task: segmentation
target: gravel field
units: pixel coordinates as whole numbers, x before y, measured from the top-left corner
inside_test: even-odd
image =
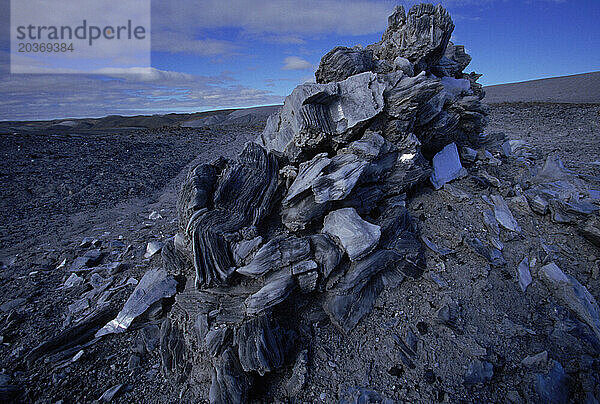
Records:
[[[518,160],[503,158],[501,166],[477,165],[468,168],[471,175],[452,183],[470,196],[465,201],[426,185],[410,197],[408,207],[422,234],[439,245],[453,249],[454,253],[443,257],[427,249],[426,275],[380,295],[374,310],[348,335],[343,335],[324,314],[319,299],[296,301],[283,309],[299,336],[298,351],[308,349],[307,385],[294,400],[302,402],[336,402],[354,387],[369,388],[392,400],[415,402],[525,402],[531,400],[538,375],[546,375],[556,361],[564,370],[572,399],[581,403],[592,394],[600,398],[600,360],[593,342],[575,336],[573,321],[539,279],[540,263],[531,267],[533,282],[524,293],[515,279],[516,269],[523,257],[542,257],[545,246],[554,246],[555,261],[564,272],[576,278],[594,296],[600,299],[600,250],[581,236],[578,225],[558,224],[534,213],[515,199],[514,187],[531,166],[541,166],[548,154],[558,153],[567,167],[587,177],[591,188],[600,189],[600,138],[600,104],[503,103],[490,105],[490,121],[486,133],[503,132],[511,139],[522,139],[534,147],[529,166]],[[113,134],[0,134],[0,230],[0,339],[1,366],[27,402],[54,403],[89,402],[99,398],[109,387],[124,384],[112,402],[164,403],[193,401],[185,384],[172,384],[161,375],[159,349],[140,348],[141,329],[111,336],[63,356],[46,356],[26,365],[22,359],[29,350],[69,325],[76,317],[68,316],[69,308],[86,290],[86,284],[66,290],[61,287],[70,275],[70,263],[91,248],[100,248],[103,263],[120,260],[124,267],[114,273],[102,267],[95,272],[119,286],[110,303],[118,311],[134,288],[126,283],[132,277],[139,280],[146,270],[161,266],[159,255],[143,258],[148,241],[165,241],[177,231],[175,208],[177,187],[192,163],[213,161],[217,156],[233,157],[263,129],[259,124],[200,128],[164,128]],[[481,195],[503,195],[522,230],[520,237],[501,232],[506,267],[493,268],[464,242],[475,235],[485,241],[487,233],[480,214],[487,207]],[[285,388],[294,364],[289,362],[284,368],[256,381],[252,397],[258,402],[291,402]],[[475,363],[491,364],[494,375],[483,383],[465,384],[465,376]],[[524,366],[524,358],[546,351],[548,359]],[[483,171],[499,180],[496,186],[477,181]],[[409,358],[397,341],[414,341]],[[207,394],[211,376],[207,373],[204,390]],[[88,236],[91,244],[80,244]]]

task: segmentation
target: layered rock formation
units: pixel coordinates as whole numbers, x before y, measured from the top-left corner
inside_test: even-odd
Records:
[[[416,5],[406,14],[401,6],[394,11],[381,41],[364,49],[337,47],[324,56],[316,73],[317,83],[299,85],[286,99],[282,110],[271,116],[256,143],[249,143],[235,162],[220,159],[211,164],[202,164],[191,170],[182,187],[178,202],[180,233],[163,248],[164,269],[187,280],[162,328],[163,371],[177,381],[193,379],[204,358],[212,358],[211,402],[245,402],[253,375],[263,375],[287,363],[291,334],[281,326],[274,311],[293,294],[325,294],[324,309],[342,332],[348,333],[370,312],[379,293],[386,287],[396,287],[407,277],[419,277],[424,267],[418,232],[405,206],[406,193],[428,179],[431,173],[429,158],[451,142],[461,145],[477,142],[487,118],[476,76],[461,72],[471,60],[462,47],[449,43],[454,24],[442,6]]]

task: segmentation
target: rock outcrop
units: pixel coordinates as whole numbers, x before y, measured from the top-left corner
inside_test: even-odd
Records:
[[[377,297],[385,287],[396,287],[407,277],[417,278],[423,273],[423,248],[417,230],[405,206],[406,193],[429,179],[432,171],[428,159],[451,143],[461,146],[477,142],[486,122],[486,110],[474,77],[462,72],[471,60],[462,47],[448,43],[455,25],[444,8],[425,4],[411,8],[407,15],[401,6],[394,11],[381,41],[364,49],[337,47],[324,56],[316,73],[317,83],[300,84],[286,99],[282,109],[270,117],[263,132],[254,143],[249,143],[235,162],[222,159],[193,168],[183,183],[177,204],[181,232],[162,248],[165,271],[186,282],[181,285],[168,319],[164,338],[166,369],[180,378],[193,378],[202,360],[212,359],[212,385],[208,396],[211,402],[245,402],[254,374],[263,375],[282,366],[290,349],[292,335],[281,326],[276,313],[292,295],[318,293],[324,294],[324,310],[343,333],[350,333],[371,310]],[[178,344],[170,346],[168,335],[173,335]]]

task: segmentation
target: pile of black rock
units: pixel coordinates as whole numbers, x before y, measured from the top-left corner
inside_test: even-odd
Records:
[[[349,332],[372,308],[375,300],[384,288],[397,286],[407,277],[419,277],[423,271],[423,246],[405,205],[407,193],[432,177],[430,158],[450,144],[451,153],[459,147],[478,143],[486,122],[486,109],[477,74],[462,73],[471,60],[462,47],[449,42],[454,26],[449,14],[440,6],[425,4],[412,7],[407,14],[402,6],[396,8],[381,41],[367,47],[336,47],[322,58],[314,83],[300,84],[286,99],[281,110],[269,118],[264,132],[233,161],[221,159],[194,167],[185,180],[178,198],[180,232],[163,249],[164,270],[170,275],[186,279],[161,330],[161,354],[166,375],[180,381],[189,379],[206,356],[213,357],[212,383],[209,396],[210,402],[244,402],[254,374],[263,375],[283,365],[291,339],[273,310],[295,294],[325,294],[324,309],[342,332]]]

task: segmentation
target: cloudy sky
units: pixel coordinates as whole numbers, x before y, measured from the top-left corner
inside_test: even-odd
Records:
[[[298,84],[313,79],[320,57],[336,45],[366,45],[378,41],[387,23],[387,18],[396,4],[411,5],[412,1],[319,0],[152,0],[152,36],[151,71],[134,68],[115,69],[104,75],[58,74],[10,74],[10,0],[0,0],[0,72],[0,120],[23,120],[105,116],[109,114],[126,115],[201,111],[222,108],[277,104]],[[452,41],[464,45],[474,60],[467,70],[485,74],[480,81],[486,85],[600,70],[600,23],[600,0],[448,0],[441,3],[450,11],[456,26]]]

